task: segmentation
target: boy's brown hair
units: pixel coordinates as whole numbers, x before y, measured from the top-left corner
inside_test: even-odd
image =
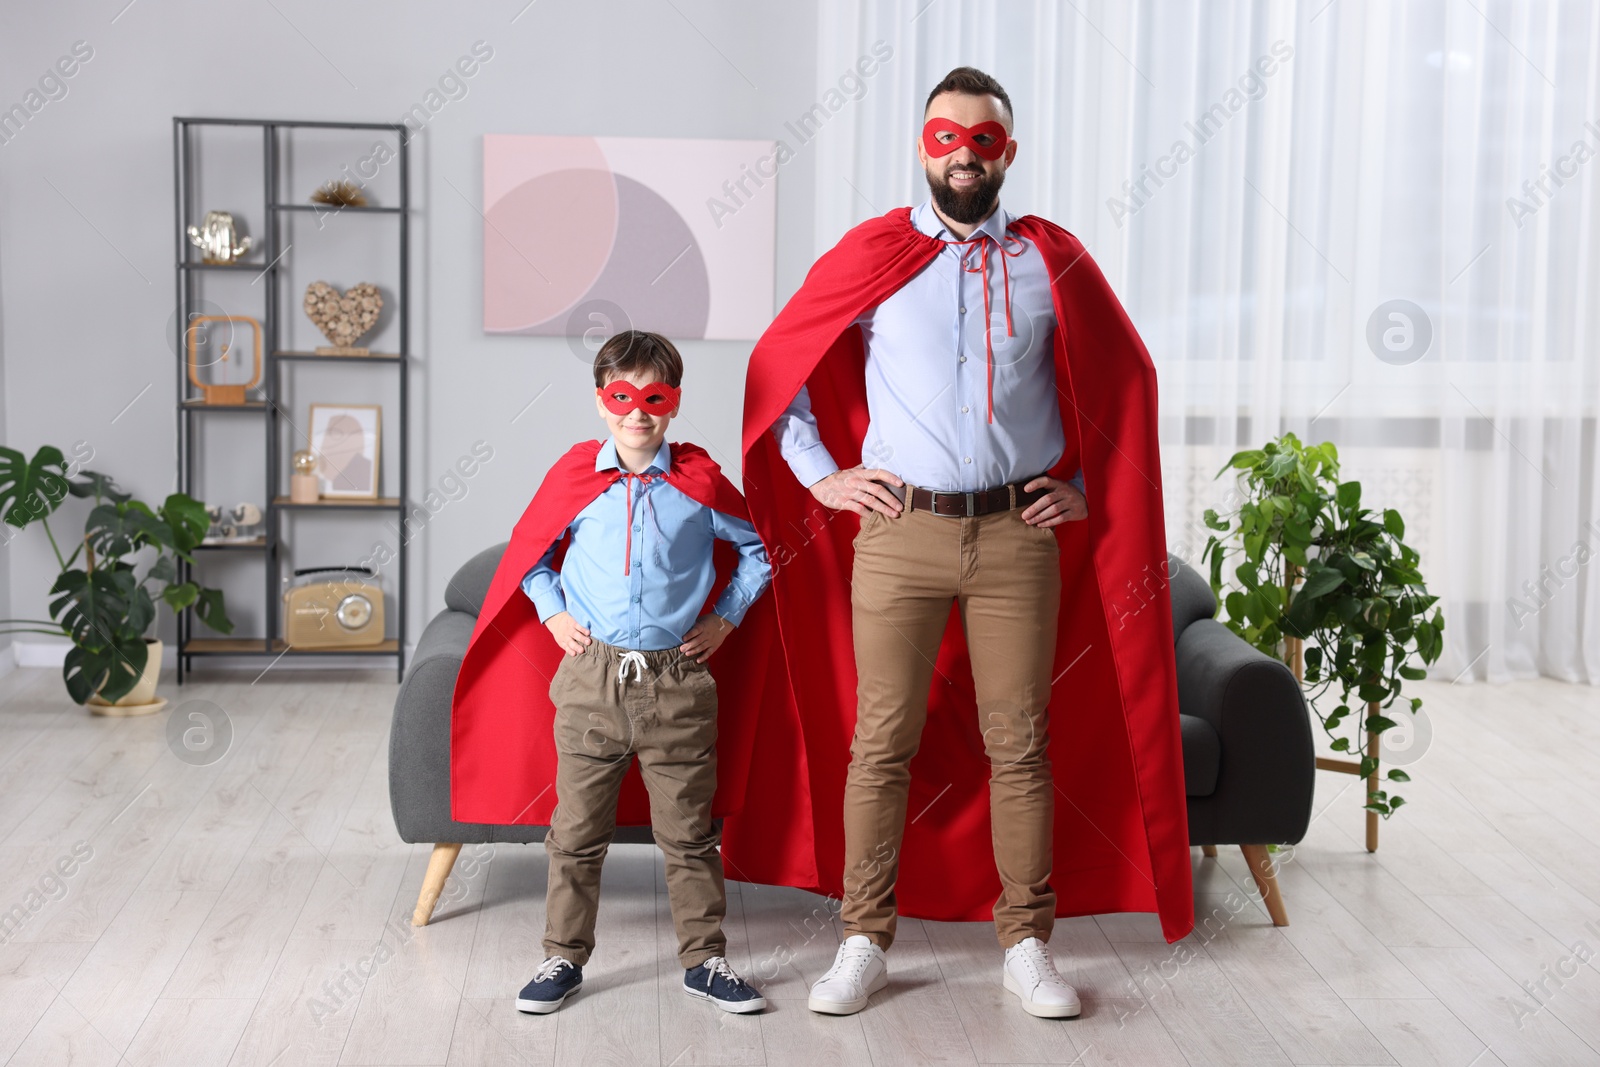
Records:
[[[596,387],[605,386],[609,374],[616,372],[626,377],[628,372],[645,369],[654,370],[660,379],[675,388],[681,385],[683,366],[680,354],[670,340],[658,333],[639,330],[624,330],[607,339],[598,351],[594,363],[594,374]]]

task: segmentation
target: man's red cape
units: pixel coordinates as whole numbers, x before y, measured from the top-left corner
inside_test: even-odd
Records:
[[[1193,901],[1157,433],[1157,383],[1151,358],[1100,271],[1075,236],[1035,215],[1015,219],[1010,232],[1035,244],[1049,272],[1057,321],[1053,354],[1066,451],[1050,475],[1064,480],[1082,467],[1090,518],[1054,526],[1061,549],[1062,594],[1050,711],[1050,750],[1057,792],[1053,876],[1059,916],[1156,911],[1169,944],[1193,929]],[[822,507],[790,472],[769,429],[805,384],[823,442],[841,467],[858,465],[868,420],[861,335],[852,320],[899,289],[945,246],[912,226],[908,207],[856,226],[822,258],[755,346],[747,374],[742,446],[745,497],[774,564],[773,610],[739,627],[746,642],[777,641],[782,654],[767,677],[756,751],[793,753],[752,781],[743,808],[724,823],[723,854],[729,877],[841,895],[844,872],[842,799],[856,709],[857,675],[852,643],[850,585],[857,516]],[[909,809],[896,894],[901,915],[945,920],[989,920],[1001,889],[993,859],[986,759],[960,618],[953,606],[931,689],[928,721],[912,769]]]
[[[578,443],[551,468],[516,526],[492,580],[457,678],[452,705],[451,818],[468,823],[548,825],[557,799],[554,788],[556,763],[549,685],[563,655],[521,586],[522,579],[557,538],[563,539],[555,557],[558,569],[571,539],[562,536],[576,515],[622,474],[618,469],[594,470],[600,440]],[[751,689],[765,673],[768,643],[745,641],[745,625],[756,621],[758,631],[771,633],[771,598],[761,596],[707,664],[719,687],[718,784],[712,815],[724,815],[742,803],[750,768],[758,702]],[[687,442],[673,442],[666,481],[697,502],[725,514],[749,520],[745,501],[703,449]],[[625,779],[618,809],[619,825],[649,825],[649,801],[635,764]],[[717,576],[704,610],[709,611],[731,576],[737,552],[719,539],[713,553]]]

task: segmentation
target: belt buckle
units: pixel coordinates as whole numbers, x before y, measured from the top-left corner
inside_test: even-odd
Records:
[[[966,508],[966,516],[970,517],[975,514],[974,506],[975,502],[975,492],[971,491],[964,492]]]

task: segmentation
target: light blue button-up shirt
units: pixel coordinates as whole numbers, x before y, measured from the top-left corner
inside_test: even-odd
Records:
[[[739,552],[735,570],[713,611],[736,626],[770,581],[772,569],[760,537],[751,523],[704,506],[659,477],[648,484],[624,477],[616,480],[579,512],[567,529],[573,534],[559,573],[552,565],[557,541],[524,577],[521,587],[534,603],[541,622],[566,609],[594,638],[626,649],[653,650],[677,647],[697,618],[714,581],[713,542],[719,538],[731,542]],[[670,446],[664,441],[644,473],[659,476],[670,470]],[[620,467],[613,439],[598,449],[595,471]],[[634,493],[631,573],[623,574],[628,536],[628,493]]]
[[[1015,218],[1000,206],[971,234],[988,236],[994,423],[988,422],[983,276],[978,270],[982,248],[949,245],[901,288],[854,320],[862,329],[869,422],[862,447],[862,463],[894,472],[909,484],[942,491],[974,491],[1026,479],[1051,469],[1061,458],[1065,446],[1055,383],[1053,340],[1057,326],[1047,268],[1032,242],[1020,242],[1021,252],[1007,257],[1002,271],[1001,244],[1017,253],[1020,239],[1006,236],[1005,228]],[[822,442],[804,385],[772,429],[783,456],[801,483],[808,487],[839,468]],[[943,240],[955,239],[927,200],[911,212],[911,222],[920,232]],[[1008,274],[1013,335],[1006,336],[1006,275]],[[1081,469],[1071,481],[1083,489]]]

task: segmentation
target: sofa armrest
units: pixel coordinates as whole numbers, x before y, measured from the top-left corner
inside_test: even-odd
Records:
[[[1291,843],[1301,840],[1309,823],[1314,789],[1315,755],[1307,706],[1298,681],[1285,664],[1256,650],[1216,619],[1198,619],[1184,629],[1176,644],[1180,712],[1208,721],[1218,735],[1221,751],[1217,787],[1209,797],[1191,799],[1191,842],[1196,844]]]
[[[487,840],[487,834],[454,836],[449,828],[449,782],[450,708],[455,683],[476,618],[461,611],[447,610],[436,615],[423,632],[396,699],[390,736],[389,775],[391,808],[401,840],[408,842],[472,841]]]

